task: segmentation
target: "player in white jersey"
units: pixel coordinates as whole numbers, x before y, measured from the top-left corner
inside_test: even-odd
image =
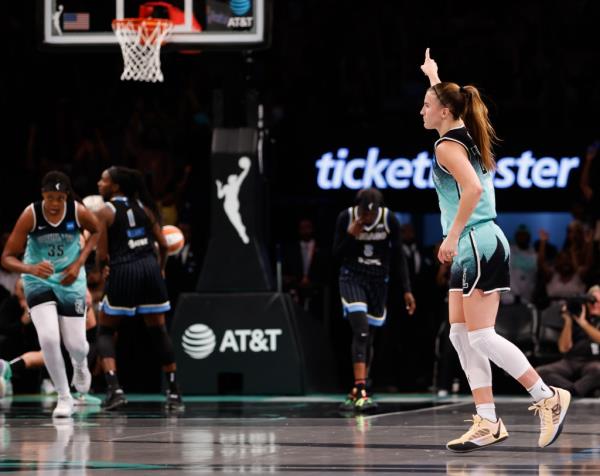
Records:
[[[74,200],[69,178],[61,172],[51,170],[42,180],[42,200],[31,204],[22,213],[15,225],[2,254],[2,266],[9,270],[22,273],[25,294],[31,317],[36,329],[47,369],[58,393],[58,403],[53,413],[54,417],[69,417],[73,412],[73,400],[70,391],[60,345],[62,340],[70,355],[74,369],[73,384],[79,392],[88,393],[91,378],[87,365],[88,344],[86,339],[85,316],[86,277],[84,263],[98,241],[100,228],[96,217],[82,205]],[[82,249],[80,244],[81,230],[87,230],[90,234]]]
[[[444,237],[438,253],[439,262],[452,262],[449,299],[450,339],[455,348],[470,385],[477,411],[470,429],[459,438],[448,442],[447,449],[458,452],[465,452],[483,448],[506,439],[508,434],[501,419],[496,417],[492,388],[490,360],[503,369],[522,384],[534,399],[534,404],[528,408],[540,416],[541,428],[538,444],[541,448],[549,445],[559,436],[570,401],[570,393],[565,390],[547,386],[518,347],[496,333],[494,327],[500,299],[499,292],[509,289],[509,249],[507,241],[499,227],[493,221],[496,215],[493,184],[491,174],[495,167],[491,146],[497,138],[488,117],[488,110],[475,86],[460,86],[455,83],[439,81],[437,63],[431,58],[427,48],[424,64],[420,67],[430,81],[421,112],[425,129],[436,129],[440,136],[435,144],[433,170],[434,183],[439,199]]]

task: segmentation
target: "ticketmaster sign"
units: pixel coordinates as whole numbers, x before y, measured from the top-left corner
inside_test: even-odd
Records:
[[[414,159],[402,158],[391,159],[379,157],[380,151],[376,146],[368,149],[366,158],[349,158],[349,149],[340,147],[335,155],[329,151],[316,161],[318,187],[325,190],[346,188],[351,189],[359,189],[368,187],[402,189],[413,187],[419,189],[434,188],[431,173],[432,158],[425,151],[418,154]],[[567,157],[559,158],[547,157],[535,158],[532,151],[525,151],[518,157],[503,157],[498,159],[494,180],[495,187],[500,189],[514,187],[526,189],[532,188],[549,189],[566,187],[571,171],[580,165],[580,157]]]

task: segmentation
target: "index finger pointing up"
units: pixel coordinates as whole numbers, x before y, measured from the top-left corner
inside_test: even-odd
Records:
[[[426,48],[425,57],[425,59],[430,59],[430,48]]]

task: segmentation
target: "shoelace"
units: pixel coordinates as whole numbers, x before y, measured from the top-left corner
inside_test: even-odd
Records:
[[[471,435],[475,433],[479,430],[479,427],[482,422],[482,418],[477,415],[473,415],[473,419],[468,419],[463,421],[467,422],[471,422],[473,423],[470,429],[464,434],[463,433],[463,438],[470,438]]]
[[[533,410],[535,415],[539,415],[541,424],[541,429],[544,430],[547,428],[549,420],[552,418],[550,413],[543,410],[546,410],[545,406],[543,402],[538,402],[528,407],[528,410]]]

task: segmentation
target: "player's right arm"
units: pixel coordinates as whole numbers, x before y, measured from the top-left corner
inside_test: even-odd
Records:
[[[53,265],[48,261],[44,260],[38,263],[32,264],[26,264],[18,258],[23,254],[27,242],[27,238],[34,225],[34,221],[33,212],[31,207],[27,207],[22,213],[15,225],[9,237],[2,254],[1,262],[3,267],[10,271],[19,273],[30,274],[45,279],[51,276],[54,272]]]
[[[99,226],[99,236],[96,251],[96,263],[99,269],[102,270],[109,264],[108,241],[107,234],[109,225],[110,227],[114,221],[114,214],[113,209],[108,206],[105,206],[96,212],[96,217],[98,218]]]
[[[144,207],[144,209],[149,218],[151,225],[151,230],[154,238],[159,248],[159,263],[161,271],[164,277],[167,259],[168,257],[168,244],[165,237],[162,232],[162,228],[158,220],[153,213],[148,207]]]
[[[425,62],[421,65],[421,69],[428,78],[430,82],[430,86],[433,86],[441,82],[438,75],[438,67],[436,62],[430,56],[430,50],[431,49],[427,48],[425,54]]]

